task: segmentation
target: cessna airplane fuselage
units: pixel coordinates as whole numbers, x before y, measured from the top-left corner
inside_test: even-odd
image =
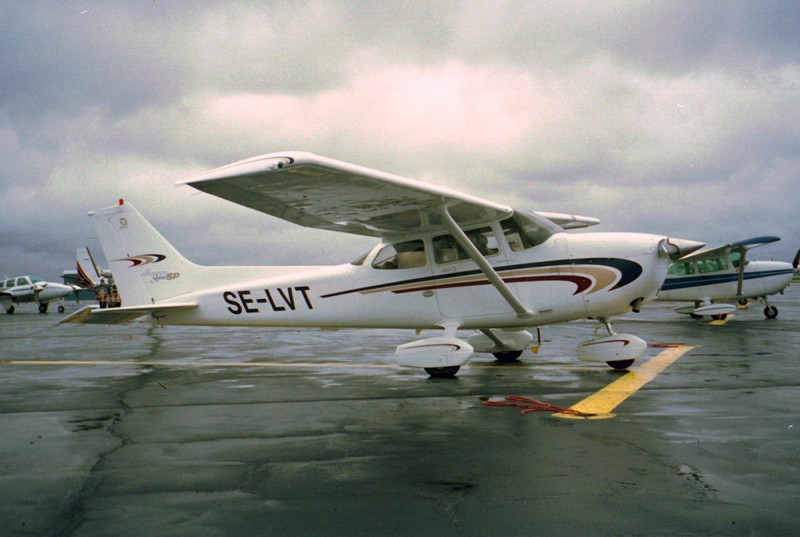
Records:
[[[769,296],[780,293],[789,285],[797,268],[799,252],[793,263],[777,261],[748,260],[746,256],[749,249],[779,240],[779,237],[757,237],[707,250],[697,251],[672,265],[658,295],[659,301],[691,301],[695,305],[676,308],[678,312],[701,316],[705,315],[722,318],[736,311],[736,307],[724,301],[737,301],[743,306],[750,298],[765,301],[764,315],[768,318],[777,317],[778,309],[767,302]]]
[[[525,328],[585,318],[607,321],[611,315],[625,313],[654,298],[672,260],[703,245],[649,234],[623,233],[566,233],[563,229],[596,224],[597,219],[516,210],[472,197],[306,153],[271,154],[228,166],[187,182],[196,188],[306,226],[382,237],[381,243],[352,263],[329,267],[201,267],[186,260],[127,202],[91,214],[120,294],[122,307],[103,311],[90,306],[72,315],[66,322],[120,322],[148,314],[163,324],[273,326],[279,327],[444,329],[444,337],[425,339],[397,348],[400,365],[423,367],[430,372],[454,372],[473,352],[518,353],[529,345],[532,337]],[[633,361],[626,355],[596,353],[594,346],[583,353],[614,364]],[[456,329],[477,329],[481,332],[466,342],[455,337]],[[637,347],[609,330],[615,346]]]

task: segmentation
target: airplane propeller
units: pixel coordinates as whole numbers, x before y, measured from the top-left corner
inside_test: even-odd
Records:
[[[793,260],[792,264],[795,271],[797,271],[800,264],[800,250],[799,248]]]

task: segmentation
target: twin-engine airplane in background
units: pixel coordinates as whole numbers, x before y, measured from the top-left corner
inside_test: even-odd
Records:
[[[40,313],[46,313],[50,302],[62,299],[80,289],[80,287],[45,281],[35,276],[25,276],[0,280],[0,301],[7,314],[14,314],[16,304],[31,302],[36,302]],[[63,305],[59,305],[58,310],[62,314],[65,309]]]
[[[627,368],[645,351],[646,343],[636,336],[614,333],[608,318],[633,310],[654,299],[671,262],[705,245],[697,242],[639,233],[565,233],[569,229],[598,224],[595,218],[523,210],[412,180],[304,152],[266,154],[222,167],[179,183],[303,226],[381,238],[381,243],[351,263],[336,266],[248,267],[201,267],[186,260],[128,202],[90,213],[122,300],[120,308],[102,309],[91,305],[72,314],[62,322],[115,323],[150,315],[162,324],[343,328],[440,329],[443,334],[398,346],[395,355],[399,365],[423,368],[432,376],[451,376],[477,352],[492,353],[500,361],[515,361],[534,339],[528,328],[586,318],[600,320],[609,334],[580,344],[580,359],[606,362],[613,368]],[[456,336],[459,329],[477,330],[467,341]]]
[[[709,249],[700,250],[684,257],[678,262],[672,265],[658,295],[659,301],[690,301],[694,304],[678,307],[675,311],[697,317],[709,316],[714,319],[723,320],[736,311],[738,307],[725,301],[736,301],[743,306],[751,299],[759,299],[765,303],[764,314],[769,319],[777,317],[779,309],[769,304],[767,297],[782,292],[789,285],[800,262],[800,250],[796,254],[793,263],[774,261],[751,261],[746,258],[750,249],[781,240],[773,235],[748,239]]]

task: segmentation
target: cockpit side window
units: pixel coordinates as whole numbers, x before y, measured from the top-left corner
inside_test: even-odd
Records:
[[[694,273],[694,267],[692,262],[686,262],[684,263],[676,263],[670,266],[668,270],[668,275],[689,275]]]
[[[30,283],[29,282],[27,277],[19,277],[21,278],[17,278],[16,285],[18,286],[27,285]]]
[[[424,267],[427,265],[426,253],[423,240],[411,240],[397,243],[385,246],[376,256],[371,265],[377,269],[404,269]]]

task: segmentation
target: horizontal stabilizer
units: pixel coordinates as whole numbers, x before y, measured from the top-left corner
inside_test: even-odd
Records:
[[[197,307],[197,304],[193,302],[187,302],[183,303],[176,303],[115,308],[101,308],[96,305],[87,306],[69,315],[60,321],[60,323],[91,324],[116,324],[128,322],[148,314],[156,314],[160,312],[165,313],[171,311],[176,311],[189,309]]]

